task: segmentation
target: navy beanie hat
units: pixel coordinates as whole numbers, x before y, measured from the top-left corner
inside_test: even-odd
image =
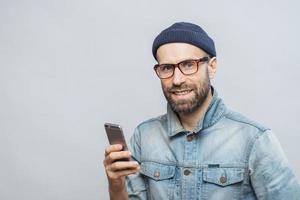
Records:
[[[213,57],[216,56],[216,52],[214,42],[203,29],[199,26],[191,23],[185,22],[178,22],[169,27],[161,32],[155,39],[153,43],[152,50],[153,55],[156,60],[157,60],[156,53],[157,53],[157,49],[164,44],[177,42],[182,43],[187,43],[196,46],[201,49],[203,50],[211,56]]]

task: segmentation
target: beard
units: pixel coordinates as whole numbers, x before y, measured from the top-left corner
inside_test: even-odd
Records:
[[[162,85],[163,92],[165,97],[171,108],[175,113],[189,113],[193,112],[203,104],[207,97],[209,93],[211,86],[210,80],[208,74],[208,70],[206,70],[205,76],[203,80],[198,84],[183,84],[179,86],[173,85],[169,88],[167,88]],[[176,91],[181,91],[184,90],[193,90],[190,92],[194,93],[193,97],[192,97],[188,99],[180,100],[176,100],[172,98],[172,94]]]

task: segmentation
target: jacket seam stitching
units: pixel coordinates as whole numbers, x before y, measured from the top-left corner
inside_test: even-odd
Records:
[[[224,115],[224,117],[230,120],[237,122],[243,123],[251,126],[256,128],[260,131],[264,132],[266,131],[271,129],[266,127],[261,127],[252,123],[236,119],[231,117],[227,115]]]

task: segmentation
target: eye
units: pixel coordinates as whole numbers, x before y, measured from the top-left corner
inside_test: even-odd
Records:
[[[196,65],[195,61],[189,60],[185,61],[184,60],[181,64],[181,66],[185,69],[190,69],[195,67]]]
[[[173,65],[168,64],[164,64],[159,66],[159,70],[162,72],[168,72],[173,70]]]

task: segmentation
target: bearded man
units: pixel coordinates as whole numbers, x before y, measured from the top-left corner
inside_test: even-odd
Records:
[[[280,200],[284,199],[293,200],[300,199],[300,189],[294,174],[282,150],[278,141],[270,129],[251,120],[238,113],[227,108],[215,89],[211,84],[217,69],[216,52],[214,42],[200,26],[190,23],[180,22],[174,24],[161,32],[154,40],[152,49],[153,55],[158,63],[154,69],[161,82],[162,89],[168,103],[166,114],[143,122],[136,128],[130,142],[130,151],[122,151],[122,145],[111,145],[106,148],[104,164],[109,183],[109,190],[111,199],[184,199],[191,200],[195,199],[226,200],[242,199],[247,200],[261,199]],[[127,158],[132,158],[135,160],[123,161]]]

